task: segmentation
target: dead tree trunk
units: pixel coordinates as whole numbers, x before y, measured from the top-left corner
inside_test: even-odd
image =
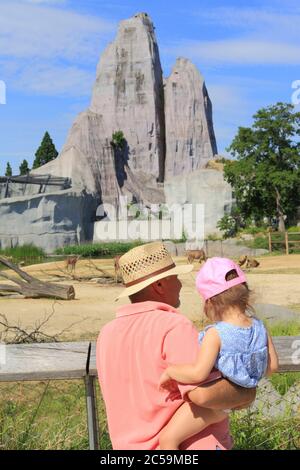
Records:
[[[20,268],[4,257],[0,257],[0,262],[18,274],[22,279],[8,275],[8,274],[0,270],[0,276],[13,282],[15,284],[0,284],[0,291],[11,292],[16,292],[21,294],[28,298],[40,298],[42,297],[66,300],[70,300],[75,298],[75,294],[74,287],[71,285],[63,286],[38,280],[22,270]]]

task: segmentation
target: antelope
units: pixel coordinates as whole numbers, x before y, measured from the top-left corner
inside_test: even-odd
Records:
[[[246,255],[241,255],[239,258],[238,263],[241,268],[247,261],[248,259],[248,256]]]
[[[69,256],[69,257],[65,259],[65,267],[68,272],[69,272],[69,267],[71,267],[71,273],[75,272],[76,264],[79,259],[82,256],[80,255],[76,255],[78,256],[73,255],[75,256]]]
[[[246,268],[254,268],[259,266],[260,264],[256,259],[252,258],[249,258],[247,259]]]
[[[198,250],[188,250],[187,249],[186,254],[188,258],[188,262],[191,263],[195,260],[199,260],[199,263],[201,263],[201,261],[206,261],[207,258],[204,250],[202,249]]]
[[[114,266],[115,280],[116,284],[118,281],[119,276],[122,277],[121,272],[120,266],[119,264],[119,260],[121,256],[122,255],[118,255],[114,257]]]

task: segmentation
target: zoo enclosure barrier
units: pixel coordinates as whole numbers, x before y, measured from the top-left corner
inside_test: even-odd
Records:
[[[0,362],[0,382],[10,382],[33,381],[82,379],[85,384],[85,396],[87,415],[89,446],[90,450],[100,449],[99,440],[99,426],[97,414],[96,391],[97,375],[95,349],[97,344],[86,342],[64,342],[60,343],[9,344],[1,347],[5,349],[5,355],[2,354],[2,365]],[[273,338],[279,358],[279,372],[300,372],[300,336],[284,336]]]
[[[272,251],[272,245],[284,245],[285,247],[286,252],[287,256],[289,254],[290,246],[296,246],[296,248],[298,244],[300,250],[300,232],[286,232],[288,231],[284,232],[284,239],[280,240],[278,238],[278,233],[274,233],[268,232],[268,236],[269,250],[270,254]],[[293,236],[297,236],[299,238],[297,239],[291,240]]]

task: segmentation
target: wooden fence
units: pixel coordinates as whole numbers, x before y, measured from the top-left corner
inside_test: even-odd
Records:
[[[70,342],[68,343],[48,343],[1,346],[0,367],[0,382],[33,381],[68,379],[82,379],[85,383],[85,388],[88,426],[89,442],[90,450],[99,449],[99,427],[98,423],[95,387],[97,383],[97,376],[95,350],[95,343],[83,342]],[[273,337],[279,357],[279,372],[293,372],[300,371],[300,336]]]
[[[300,236],[300,232],[285,232],[284,235],[284,239],[280,240],[278,238],[278,232],[276,233],[268,232],[269,251],[272,252],[272,245],[281,245],[285,246],[286,253],[288,256],[289,252],[289,247],[293,245],[299,245],[299,250],[300,248],[300,237],[296,240],[292,240],[291,238],[293,235]]]

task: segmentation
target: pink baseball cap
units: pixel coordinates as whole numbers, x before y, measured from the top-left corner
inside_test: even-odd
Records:
[[[239,284],[246,282],[246,278],[244,273],[239,266],[230,259],[217,257],[213,257],[208,259],[198,273],[196,277],[196,287],[201,296],[206,300],[229,289],[230,288]],[[237,277],[233,279],[226,281],[226,274],[233,270],[237,271]]]

